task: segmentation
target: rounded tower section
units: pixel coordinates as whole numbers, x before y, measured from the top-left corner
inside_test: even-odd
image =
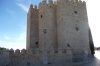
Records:
[[[56,47],[56,43],[57,45],[56,40],[56,10],[52,0],[49,0],[48,5],[46,0],[43,0],[42,3],[39,4],[39,47],[42,48],[48,48],[48,49],[52,47]]]

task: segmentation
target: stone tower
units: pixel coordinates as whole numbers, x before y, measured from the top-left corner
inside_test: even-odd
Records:
[[[48,49],[52,48],[56,49],[61,48],[64,50],[68,47],[72,48],[73,54],[80,54],[84,51],[88,51],[86,52],[90,53],[89,42],[88,31],[89,29],[88,20],[86,7],[86,3],[79,0],[80,1],[76,0],[58,0],[55,2],[51,1],[53,0],[48,0],[48,2],[47,4],[47,0],[42,0],[44,1],[40,2],[38,9],[35,5],[34,9],[32,5],[31,5],[28,13],[27,30],[27,50],[32,49],[40,48],[43,49]]]
[[[56,48],[57,46],[56,47],[57,41],[57,40],[56,33],[57,35],[56,30],[56,14],[55,5],[54,5],[52,0],[49,0],[48,5],[46,0],[43,0],[42,3],[39,4],[39,47],[42,48],[48,48],[48,49],[52,48]]]
[[[87,12],[86,7],[86,3],[81,1],[75,0],[70,0],[72,1],[66,0],[58,0],[57,9],[57,13],[56,11],[57,15],[56,14],[57,18],[57,29],[58,43],[58,47],[61,47],[65,49],[68,45],[69,46],[73,49],[73,53],[75,54],[79,53],[78,54],[82,52],[83,50],[87,50],[90,51],[89,48],[89,41],[88,32],[89,28],[88,23]]]
[[[31,49],[35,49],[39,47],[39,43],[38,45],[39,41],[38,39],[39,37],[39,30],[38,32],[39,28],[38,30],[39,26],[38,28],[39,24],[38,25],[39,22],[38,17],[38,13],[39,9],[37,9],[37,5],[36,7],[35,5],[33,9],[33,5],[31,3],[28,14],[27,15],[27,37],[26,48],[27,50]]]

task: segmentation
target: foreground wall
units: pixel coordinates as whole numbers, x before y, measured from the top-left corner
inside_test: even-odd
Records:
[[[50,65],[65,64],[71,64],[75,62],[83,62],[85,60],[86,62],[87,58],[87,55],[89,54],[84,53],[79,55],[73,56],[72,51],[73,50],[69,47],[68,46],[64,52],[63,49],[59,48],[60,49],[56,50],[52,48],[50,50],[46,51],[43,52],[42,49],[30,50],[26,51],[25,49],[21,50],[21,53],[20,50],[17,49],[17,51],[16,49],[14,53],[14,50],[10,49],[12,50],[1,50],[0,53],[0,66],[30,66],[28,65],[33,66],[37,66]]]

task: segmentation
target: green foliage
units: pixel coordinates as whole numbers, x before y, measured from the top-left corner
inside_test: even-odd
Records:
[[[0,46],[0,50],[4,50],[6,48],[1,48]]]

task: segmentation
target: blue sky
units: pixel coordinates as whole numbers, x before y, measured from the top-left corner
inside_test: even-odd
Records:
[[[27,17],[27,13],[29,6],[32,2],[32,4],[37,4],[42,0],[37,0],[39,1],[35,0],[34,1],[32,0],[0,0],[0,47],[2,47],[11,48],[11,47],[15,49],[20,48],[18,49],[23,48],[25,48],[26,44],[26,27]]]
[[[0,0],[0,47],[12,48],[17,49],[17,48],[20,49],[26,48],[26,26],[27,18],[27,14],[29,7],[30,4],[32,3],[34,6],[35,4],[38,5],[38,3],[42,1],[43,0]],[[91,28],[93,36],[93,41],[94,39],[95,46],[100,46],[99,37],[100,37],[99,33],[100,35],[100,28],[99,30],[100,26],[99,27],[100,23],[100,1],[98,0],[92,1],[88,0],[86,1],[87,3],[87,7],[89,19],[89,24]]]

